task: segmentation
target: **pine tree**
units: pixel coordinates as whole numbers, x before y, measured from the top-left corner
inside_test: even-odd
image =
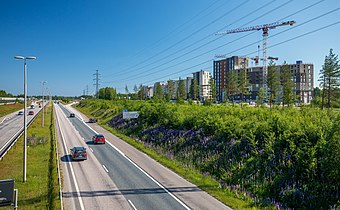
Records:
[[[266,97],[266,93],[265,88],[261,87],[260,89],[259,87],[258,93],[258,97],[256,103],[256,104],[260,106],[263,105],[264,101]]]
[[[234,97],[237,93],[238,90],[237,89],[238,85],[237,80],[237,75],[235,71],[236,70],[229,70],[227,76],[227,83],[225,89],[226,89],[227,97],[230,101],[231,99],[233,103],[234,101]]]
[[[293,92],[294,83],[291,78],[292,78],[291,69],[290,71],[289,65],[285,62],[283,66],[282,67],[281,79],[282,83],[283,95],[283,107],[286,103],[289,107],[293,102],[295,97],[295,95]]]
[[[278,69],[275,65],[275,63],[271,60],[269,63],[268,69],[267,82],[268,88],[270,93],[269,98],[269,103],[270,107],[272,106],[272,102],[276,99],[279,93],[280,87],[280,73]]]
[[[217,96],[216,91],[216,87],[214,83],[214,79],[212,77],[209,82],[210,86],[210,90],[211,94],[210,92],[211,97],[211,101],[216,101],[216,94]]]
[[[184,99],[182,100],[186,99],[186,92],[184,80],[179,79],[181,80],[179,80],[178,91],[178,99]]]
[[[167,100],[173,99],[175,94],[175,90],[174,87],[175,89],[174,85],[174,81],[170,80],[168,80],[167,85],[167,95],[166,93]]]
[[[340,66],[338,58],[338,55],[333,54],[333,49],[330,49],[329,55],[325,57],[325,61],[323,67],[320,72],[320,77],[319,81],[321,81],[320,86],[321,84],[322,90],[322,109],[324,106],[324,102],[326,95],[327,97],[327,102],[326,107],[330,109],[332,95],[334,91],[335,90],[340,87]]]
[[[190,87],[190,95],[191,99],[196,100],[197,100],[199,92],[198,85],[198,83],[196,79],[193,79],[191,84]]]
[[[240,70],[238,86],[238,93],[240,94],[241,98],[241,108],[244,101],[244,97],[245,95],[249,95],[250,93],[248,89],[249,86],[251,85],[248,78],[246,68],[244,68]]]

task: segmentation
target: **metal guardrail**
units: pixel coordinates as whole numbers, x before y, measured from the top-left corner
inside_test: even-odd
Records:
[[[24,126],[22,126],[18,132],[5,144],[0,152],[0,160],[2,160],[2,159],[7,153],[14,145],[22,134],[23,134],[24,130]],[[32,124],[34,120],[43,109],[40,109],[34,117],[28,122],[27,127],[27,128]]]

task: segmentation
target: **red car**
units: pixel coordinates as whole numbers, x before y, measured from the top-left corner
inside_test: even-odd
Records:
[[[105,144],[106,139],[105,138],[102,134],[97,134],[93,136],[92,139],[92,140],[94,144],[101,143]]]
[[[30,111],[29,110],[28,115],[34,115],[34,111]]]

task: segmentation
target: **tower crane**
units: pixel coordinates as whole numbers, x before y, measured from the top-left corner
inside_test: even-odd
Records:
[[[297,22],[294,21],[287,21],[283,22],[277,22],[255,26],[247,27],[243,28],[239,28],[216,33],[216,35],[222,35],[236,33],[252,31],[257,30],[262,30],[263,32],[263,85],[267,93],[267,86],[266,82],[267,74],[267,62],[268,58],[267,53],[267,47],[268,33],[269,29],[275,29],[276,27],[289,25],[291,26]]]

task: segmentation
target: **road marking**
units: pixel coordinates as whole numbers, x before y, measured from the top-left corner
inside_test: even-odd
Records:
[[[79,189],[75,176],[73,168],[71,164],[71,162],[69,156],[67,156],[67,161],[69,164],[71,171],[72,176],[74,183],[76,189],[77,195],[79,199],[80,208],[83,210],[85,210],[84,206],[80,193]],[[63,142],[64,150],[67,151],[68,151],[66,147],[66,143],[64,137],[64,135],[60,126],[59,120],[57,120],[59,129],[61,134],[61,137]]]
[[[109,172],[107,168],[106,169],[105,165],[102,165],[104,169],[107,173]]]
[[[90,147],[91,152],[93,152],[93,149]]]
[[[124,157],[132,164],[149,178],[156,184],[160,187],[173,198],[185,208],[185,209],[190,210],[190,208],[179,199],[162,185],[145,171],[141,168],[129,158],[120,150],[111,143],[108,141],[105,142],[107,143],[112,147]],[[84,122],[83,123],[94,132],[97,134],[99,133],[97,132],[92,128]]]
[[[128,201],[134,210],[138,210],[137,209],[134,205],[131,200],[128,200]]]
[[[129,158],[122,152],[116,147],[114,145],[107,141],[107,143],[120,153],[132,164],[143,173],[155,183],[160,187],[167,193],[172,197],[186,209],[189,210],[191,209],[179,199],[173,194],[169,191],[161,184],[151,176],[145,171]]]

